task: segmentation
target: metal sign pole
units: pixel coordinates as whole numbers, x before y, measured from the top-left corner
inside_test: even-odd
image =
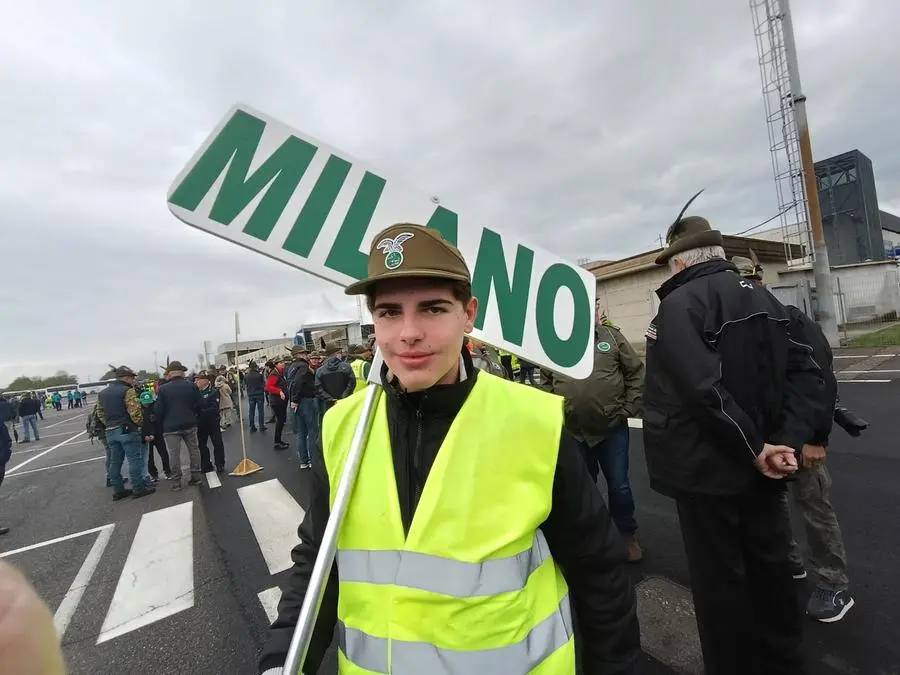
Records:
[[[305,661],[323,596],[336,553],[338,536],[346,513],[365,449],[378,401],[382,393],[382,386],[370,382],[367,389],[362,411],[355,430],[320,547],[289,648],[284,667],[284,673],[299,673],[302,665]]]

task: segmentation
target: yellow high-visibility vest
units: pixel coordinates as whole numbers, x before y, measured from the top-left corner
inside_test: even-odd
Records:
[[[339,666],[342,675],[389,673],[396,675],[474,675],[479,673],[574,675],[575,669],[574,643],[567,585],[539,528],[549,514],[563,417],[563,399],[480,372],[469,396],[453,422],[430,471],[407,536],[402,523],[393,464],[385,397],[380,399],[338,544],[337,559],[339,581],[338,626],[340,635]],[[337,402],[324,418],[323,453],[330,484],[332,506],[365,395],[357,394]]]
[[[364,374],[364,369],[367,362],[361,359],[355,359],[349,363],[352,371],[353,371],[356,381],[354,393],[358,392],[366,388],[367,384],[366,377]]]

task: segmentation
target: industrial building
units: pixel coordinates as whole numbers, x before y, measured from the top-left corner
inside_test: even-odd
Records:
[[[816,162],[815,170],[822,216],[823,227],[830,264],[835,266],[886,259],[886,255],[872,161],[857,149]]]

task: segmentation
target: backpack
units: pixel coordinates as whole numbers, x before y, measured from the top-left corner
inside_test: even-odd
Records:
[[[105,433],[105,426],[97,414],[97,408],[95,406],[87,417],[86,426],[86,430],[89,438],[93,443],[93,439],[100,436]]]

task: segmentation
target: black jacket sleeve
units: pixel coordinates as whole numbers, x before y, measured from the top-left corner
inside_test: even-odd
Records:
[[[590,478],[575,440],[563,432],[561,440],[553,488],[551,513],[541,527],[553,556],[561,568],[568,584],[571,604],[579,631],[584,675],[631,674],[640,648],[640,633],[636,610],[636,596],[626,567],[627,555],[624,542],[613,524],[601,495]]]
[[[259,658],[259,672],[276,667],[283,666],[307,589],[329,516],[329,483],[326,470],[320,461],[313,465],[309,508],[298,530],[300,542],[292,551],[293,567],[285,585],[279,605],[277,618],[270,628],[267,639]],[[302,672],[308,675],[316,674],[326,652],[332,641],[337,617],[338,588],[336,564],[333,564],[307,655],[307,660]],[[321,450],[315,456],[322,457]]]
[[[699,422],[709,429],[714,436],[723,441],[722,447],[738,451],[751,462],[763,451],[764,441],[752,420],[723,386],[720,355],[703,337],[703,318],[688,306],[664,302],[660,306],[657,325],[658,334],[655,349],[679,396]]]
[[[798,434],[809,434],[803,441],[816,445],[827,445],[833,422],[834,411],[837,401],[837,382],[832,368],[833,354],[825,336],[818,325],[796,307],[789,307],[788,311],[791,321],[789,327],[791,342],[790,346],[788,376],[788,401],[786,406],[794,415],[804,417],[805,426],[798,425]]]

